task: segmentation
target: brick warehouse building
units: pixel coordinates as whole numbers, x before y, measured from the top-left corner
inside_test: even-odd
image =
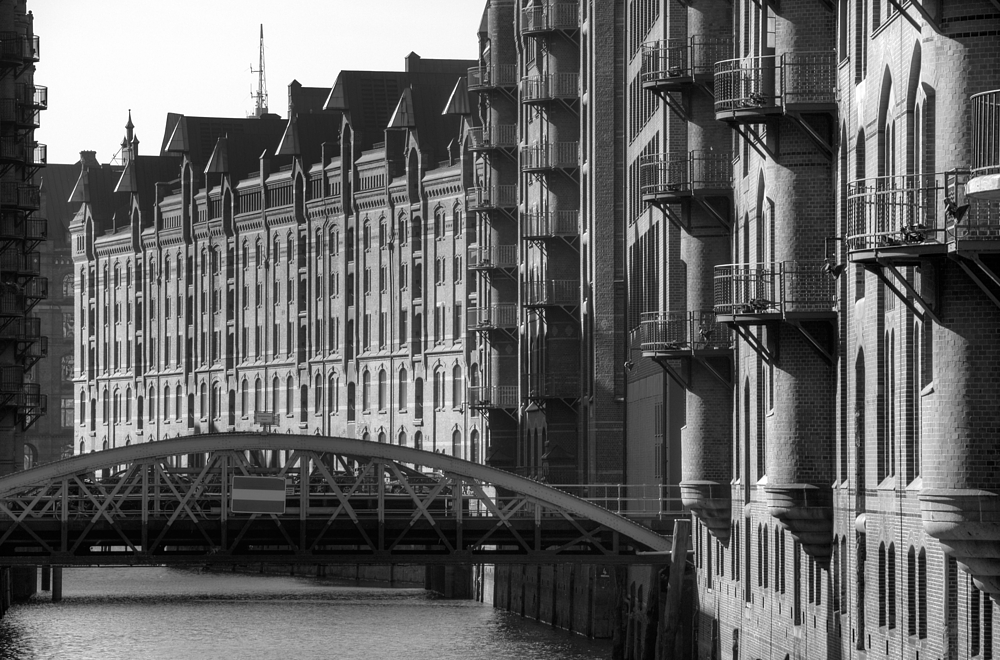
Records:
[[[76,382],[77,395],[76,448],[79,453],[193,433],[258,429],[255,412],[278,413],[273,431],[346,435],[413,446],[481,460],[484,435],[478,416],[463,404],[470,360],[464,330],[466,216],[464,202],[470,168],[461,150],[462,113],[470,104],[456,84],[474,62],[421,59],[411,53],[405,72],[341,72],[331,91],[290,84],[287,122],[261,107],[253,118],[231,119],[169,115],[159,156],[139,156],[138,139],[129,120],[120,165],[99,165],[87,151],[70,200],[81,204],[71,223],[77,283]],[[450,101],[459,111],[441,114]]]
[[[48,89],[34,84],[35,63],[39,60],[40,40],[33,32],[33,18],[23,2],[2,2],[0,6],[0,244],[0,407],[0,474],[8,473],[32,464],[37,458],[36,445],[25,441],[25,434],[45,412],[48,398],[42,394],[35,365],[47,353],[47,339],[41,335],[41,318],[31,312],[47,295],[47,281],[42,275],[41,258],[37,248],[46,238],[47,223],[39,216],[40,194],[34,177],[46,161],[46,147],[35,142],[34,131],[39,125],[40,111],[47,107]]]
[[[996,512],[1000,486],[995,470],[997,377],[990,371],[1000,304],[997,269],[1000,120],[998,113],[1000,8],[995,2],[751,1],[697,0],[681,3],[632,0],[626,18],[630,41],[628,153],[630,320],[639,349],[686,392],[686,419],[682,434],[682,497],[694,513],[698,603],[697,658],[991,658],[994,648],[1000,524]]]

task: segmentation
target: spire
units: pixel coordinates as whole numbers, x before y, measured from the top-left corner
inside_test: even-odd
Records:
[[[254,117],[261,117],[268,113],[268,97],[266,87],[265,64],[263,26],[261,23],[260,27],[259,50],[259,62],[256,71],[251,65],[251,73],[258,73],[258,82],[257,91],[251,95],[255,98]]]

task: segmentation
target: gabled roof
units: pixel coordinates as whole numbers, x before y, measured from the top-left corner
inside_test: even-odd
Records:
[[[408,70],[404,72],[364,71],[342,71],[327,98],[326,109],[343,111],[354,133],[355,152],[371,149],[373,144],[383,141],[385,128],[415,128],[421,148],[442,160],[446,155],[448,142],[458,134],[460,124],[458,115],[441,116],[457,83],[476,62],[471,60],[424,60],[412,53],[406,60]]]
[[[167,122],[161,155],[186,154],[197,170],[203,170],[215,148],[219,138],[228,137],[228,161],[229,175],[240,179],[249,172],[259,170],[259,157],[266,151],[273,154],[281,138],[286,122],[276,115],[269,114],[258,118],[232,118],[198,117],[168,114]]]
[[[288,121],[280,143],[275,152],[278,156],[287,156],[300,155],[306,168],[319,162],[321,158],[322,143],[328,143],[335,144],[339,143],[339,135],[342,122],[342,114],[338,112],[330,113],[296,115]]]
[[[50,239],[60,241],[66,234],[69,224],[79,207],[79,203],[70,203],[69,197],[80,174],[81,167],[79,162],[74,164],[58,164],[50,163],[35,176],[35,182],[40,186],[44,201],[42,216],[48,220]]]

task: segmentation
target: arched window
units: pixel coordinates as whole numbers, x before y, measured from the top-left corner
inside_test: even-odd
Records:
[[[85,391],[80,391],[79,404],[80,417],[79,422],[81,425],[85,425],[87,420],[87,395]]]
[[[153,421],[155,417],[155,405],[157,400],[155,387],[152,386],[149,388],[147,400],[149,405],[148,412],[148,420]]]
[[[247,417],[249,410],[248,383],[246,379],[243,379],[241,385],[241,402],[240,409],[242,416]]]
[[[263,398],[262,387],[262,383],[259,377],[255,379],[254,396],[254,412],[262,411]]]
[[[379,411],[386,411],[387,397],[388,394],[387,389],[388,386],[387,381],[387,375],[385,369],[380,369],[378,379],[378,407]]]
[[[419,450],[423,450],[422,433],[418,430],[414,435],[414,448]]]
[[[443,238],[445,234],[445,213],[443,208],[439,207],[434,211],[434,234],[435,238]]]
[[[470,433],[469,448],[469,460],[477,464],[480,460],[480,453],[479,442],[480,436],[478,430],[474,430]]]
[[[85,442],[81,440],[80,444],[79,445],[79,454],[81,455],[85,453],[86,453],[85,448]]]
[[[356,387],[354,382],[349,382],[347,388],[347,421],[350,423],[355,421],[356,417]]]
[[[126,388],[125,403],[125,423],[131,423],[132,404],[133,393],[130,386]]]
[[[182,416],[182,408],[183,394],[181,386],[177,385],[175,389],[175,402],[174,411],[176,420],[180,420]]]
[[[290,416],[294,414],[294,384],[293,379],[290,375],[286,381],[286,414]]]
[[[219,419],[221,416],[221,411],[222,407],[221,402],[221,387],[219,383],[214,383],[213,388],[212,404],[213,406],[213,419]]]
[[[461,407],[464,401],[463,391],[462,368],[458,365],[454,365],[452,372],[452,404],[455,409]]]
[[[452,434],[452,456],[458,458],[464,458],[464,455],[462,441],[462,434],[459,429],[455,429]]]
[[[323,376],[320,374],[316,374],[314,381],[314,414],[318,415],[322,413],[323,395]]]
[[[378,443],[382,444],[386,444],[386,435],[384,431],[380,431],[378,434]]]
[[[308,385],[304,384],[300,388],[300,422],[306,422],[308,415]]]
[[[163,394],[163,419],[167,421],[170,417],[171,389],[169,385],[164,387]]]
[[[199,407],[202,420],[209,418],[209,413],[207,395],[207,386],[204,382],[200,385],[199,392]]]
[[[280,408],[280,381],[277,376],[272,379],[271,390],[271,410],[276,416],[279,412]]]
[[[407,435],[405,430],[400,430],[400,431],[397,437],[397,442],[399,446],[407,446]]]
[[[363,412],[370,412],[370,371],[364,370],[362,377],[362,408]]]
[[[398,408],[401,412],[407,410],[407,400],[408,374],[407,370],[404,366],[399,372],[398,399]]]
[[[927,576],[926,553],[924,548],[921,548],[918,554],[917,561],[917,577],[916,588],[917,610],[917,634],[920,639],[927,639]]]
[[[63,277],[62,284],[62,295],[65,297],[74,297],[74,274],[68,274]]]
[[[327,414],[338,414],[338,409],[337,390],[338,382],[335,375],[331,374],[328,379],[327,398]]]
[[[444,397],[444,385],[443,387],[444,376],[441,369],[435,369],[433,376],[433,390],[432,394],[433,400],[433,406],[435,410],[443,408],[445,404]]]
[[[885,544],[880,542],[878,553],[878,591],[879,613],[879,626],[882,627],[886,626],[887,620],[887,561]]]
[[[414,385],[415,394],[414,407],[414,418],[421,421],[423,417],[423,380],[420,378],[416,378]]]
[[[890,543],[888,550],[888,555],[887,559],[888,567],[887,584],[888,608],[888,627],[892,629],[896,628],[896,555],[894,543]]]

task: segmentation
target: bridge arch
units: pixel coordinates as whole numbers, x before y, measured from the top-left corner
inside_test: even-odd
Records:
[[[179,522],[219,526],[219,517],[226,523],[225,505],[215,508],[211,520],[197,508],[195,490],[204,490],[215,456],[239,456],[264,450],[289,452],[291,464],[310,456],[331,455],[350,457],[361,465],[385,467],[385,475],[394,474],[412,499],[409,526],[426,521],[449,549],[461,551],[462,528],[472,530],[477,523],[507,529],[527,547],[542,518],[572,526],[571,534],[589,544],[600,530],[626,540],[630,552],[652,551],[658,553],[670,551],[670,539],[646,527],[577,496],[530,479],[451,456],[388,443],[383,444],[342,437],[264,433],[225,433],[196,435],[132,445],[71,457],[0,478],[0,552],[4,551],[4,542],[37,542],[53,553],[58,552],[30,527],[35,519],[55,514],[60,496],[65,503],[68,493],[83,492],[90,502],[87,512],[88,529],[103,525],[130,544],[139,545],[124,527],[133,513],[121,503],[131,492],[146,491],[146,484],[165,475],[173,457],[196,454],[209,455],[209,459],[189,469],[185,481],[163,487],[165,492],[171,489],[177,502],[158,535],[167,540],[167,529]],[[341,485],[322,467],[327,482],[324,496],[331,501],[323,514],[328,528],[343,510],[359,530],[365,511],[353,510],[349,498],[358,486]],[[437,483],[422,486],[422,494],[408,483],[406,474],[423,475],[404,466],[423,466]],[[485,513],[477,521],[463,511],[460,494],[467,493]],[[88,483],[86,475],[98,474],[125,466],[118,481]],[[449,518],[445,521],[444,507],[432,513],[431,498],[454,498],[460,505],[447,508]],[[378,526],[386,527],[383,485],[378,486]],[[458,528],[458,544],[443,537],[441,523]],[[306,530],[307,515],[300,509],[300,520],[275,519],[278,527],[299,523]],[[149,513],[144,498],[142,525],[150,524],[155,516]],[[514,511],[537,510],[533,517],[514,519]],[[608,556],[609,543],[595,543]],[[140,466],[153,466],[140,477]],[[155,534],[143,528],[142,539]],[[68,524],[66,512],[61,514],[64,525]],[[369,483],[383,483],[381,476]],[[311,494],[301,494],[304,503]],[[573,543],[562,541],[564,548]]]

